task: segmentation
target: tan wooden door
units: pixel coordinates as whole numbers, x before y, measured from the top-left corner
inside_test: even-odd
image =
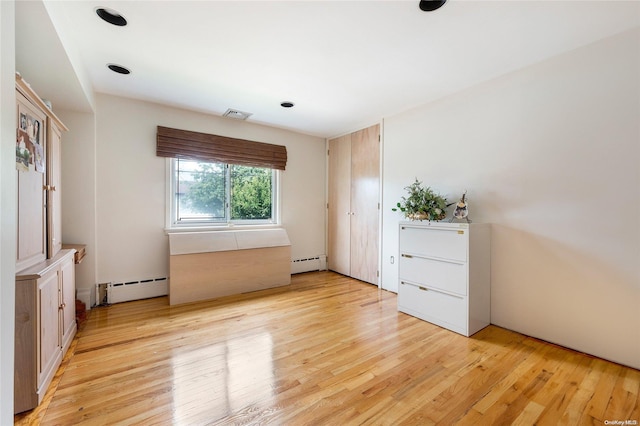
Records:
[[[352,134],[351,147],[351,244],[350,252],[351,266],[351,276],[357,279],[374,284],[378,284],[378,246],[379,224],[380,153],[379,140],[379,125],[375,125]]]
[[[59,310],[60,306],[59,293],[59,269],[53,269],[41,277],[38,281],[38,295],[37,306],[39,306],[39,327],[38,348],[33,348],[34,352],[39,350],[37,373],[38,389],[47,382],[51,380],[62,356],[61,351],[59,320]]]
[[[19,271],[46,259],[47,251],[46,218],[46,196],[45,192],[46,178],[45,170],[46,166],[46,153],[45,137],[46,133],[45,124],[46,116],[36,108],[20,93],[16,91],[18,128],[17,135],[17,145],[21,152],[29,151],[29,159],[17,163],[18,232],[16,270]]]
[[[47,193],[47,204],[48,222],[47,226],[48,234],[48,258],[54,257],[60,250],[62,246],[62,229],[61,211],[61,131],[54,125],[50,125],[48,135],[49,143],[47,148],[48,154],[47,158],[48,162],[47,166],[47,170],[49,186]]]
[[[75,290],[75,268],[74,257],[69,257],[61,266],[61,293],[62,309],[60,313],[61,331],[62,334],[61,341],[63,352],[67,350],[75,333],[76,329]]]
[[[351,210],[350,188],[351,174],[351,135],[346,135],[329,141],[329,160],[328,191],[329,195],[328,208],[328,269],[346,275],[350,275],[350,240],[351,228],[350,224]]]

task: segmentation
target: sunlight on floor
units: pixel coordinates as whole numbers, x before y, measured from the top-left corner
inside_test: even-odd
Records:
[[[173,364],[174,421],[178,424],[198,418],[211,420],[225,415],[258,409],[264,409],[273,404],[273,390],[275,386],[273,371],[273,344],[271,335],[267,332],[260,332],[249,336],[234,338],[219,344],[207,345],[188,351],[181,347],[181,353],[176,355]]]

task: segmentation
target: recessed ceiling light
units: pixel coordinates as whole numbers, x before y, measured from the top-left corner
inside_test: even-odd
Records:
[[[122,74],[130,74],[131,72],[130,70],[122,66],[115,64],[108,64],[107,67],[111,70],[117,73]]]
[[[442,7],[446,2],[446,0],[420,0],[419,4],[419,8],[423,11],[429,11],[427,12],[434,11],[439,8]]]
[[[117,12],[113,10],[105,8],[97,8],[96,13],[100,18],[109,23],[118,26],[123,26],[127,25],[127,20],[121,15]]]
[[[280,105],[285,108],[292,108],[294,105],[294,103],[289,101],[282,101]]]

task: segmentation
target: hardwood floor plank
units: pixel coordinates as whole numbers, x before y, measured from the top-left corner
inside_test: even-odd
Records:
[[[529,371],[530,371],[542,362],[540,359],[551,347],[544,347],[532,357],[531,354],[534,350],[532,349],[530,354],[526,356],[523,360],[510,374],[506,376],[498,383],[484,396],[477,403],[473,405],[474,410],[482,414],[486,414],[489,409],[497,404],[499,400],[505,400],[505,394],[510,391],[517,389],[517,383],[519,379]]]
[[[632,411],[636,404],[638,399],[637,396],[625,390],[623,386],[624,377],[618,377],[616,383],[609,399],[607,407],[603,414],[603,419],[607,420],[614,419],[611,417],[613,413],[620,414],[625,419],[630,419]]]
[[[335,273],[319,272],[292,276],[291,286],[171,307],[166,297],[125,303],[93,309],[74,342],[42,405],[35,410],[15,417],[15,424],[82,425],[220,425],[243,424],[305,425],[405,425],[602,424],[606,420],[640,420],[640,372],[491,325],[468,338],[397,311],[397,295]]]
[[[513,426],[527,426],[535,424],[538,418],[544,409],[545,407],[535,402],[531,401],[526,405],[522,411],[518,416],[511,424]]]
[[[598,368],[600,372],[598,381],[594,386],[594,392],[589,402],[588,407],[587,414],[592,417],[600,421],[604,421],[604,413],[606,409],[614,387],[620,366],[610,363],[602,362],[598,362],[596,368]]]
[[[546,408],[536,422],[540,425],[553,425],[561,423],[565,424],[569,418],[568,411],[570,405],[578,390],[578,384],[585,378],[589,371],[592,359],[584,356],[580,354],[568,352],[569,356],[561,368],[559,374],[554,375],[547,390],[538,394],[534,397],[534,401],[542,405]]]

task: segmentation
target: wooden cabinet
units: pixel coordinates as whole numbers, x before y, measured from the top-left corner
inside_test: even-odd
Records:
[[[16,129],[17,217],[17,234],[16,280],[14,407],[16,413],[32,409],[39,404],[76,332],[75,307],[75,287],[74,250],[62,250],[61,235],[61,133],[67,129],[24,80],[17,74],[16,80],[17,122]]]
[[[20,270],[44,260],[47,256],[47,227],[46,194],[45,189],[47,182],[45,170],[46,164],[46,114],[31,102],[22,92],[18,91],[16,95],[17,101],[17,120],[16,167],[18,189],[17,194],[18,232],[16,270]]]
[[[401,222],[399,231],[400,251],[398,301],[398,310],[467,336],[471,335],[490,324],[490,224],[480,224],[425,222]]]
[[[16,270],[20,271],[47,259],[53,258],[61,248],[61,133],[68,130],[24,80],[17,74],[16,80],[17,118],[16,168],[18,187],[18,232]]]
[[[380,139],[379,124],[329,141],[328,216],[328,268],[332,270],[372,284],[378,284],[378,258],[380,171]]]
[[[75,287],[74,250],[62,250],[52,259],[46,260],[21,272],[16,276],[15,337],[14,398],[14,409],[16,414],[36,407],[41,401],[76,332],[75,309]]]

